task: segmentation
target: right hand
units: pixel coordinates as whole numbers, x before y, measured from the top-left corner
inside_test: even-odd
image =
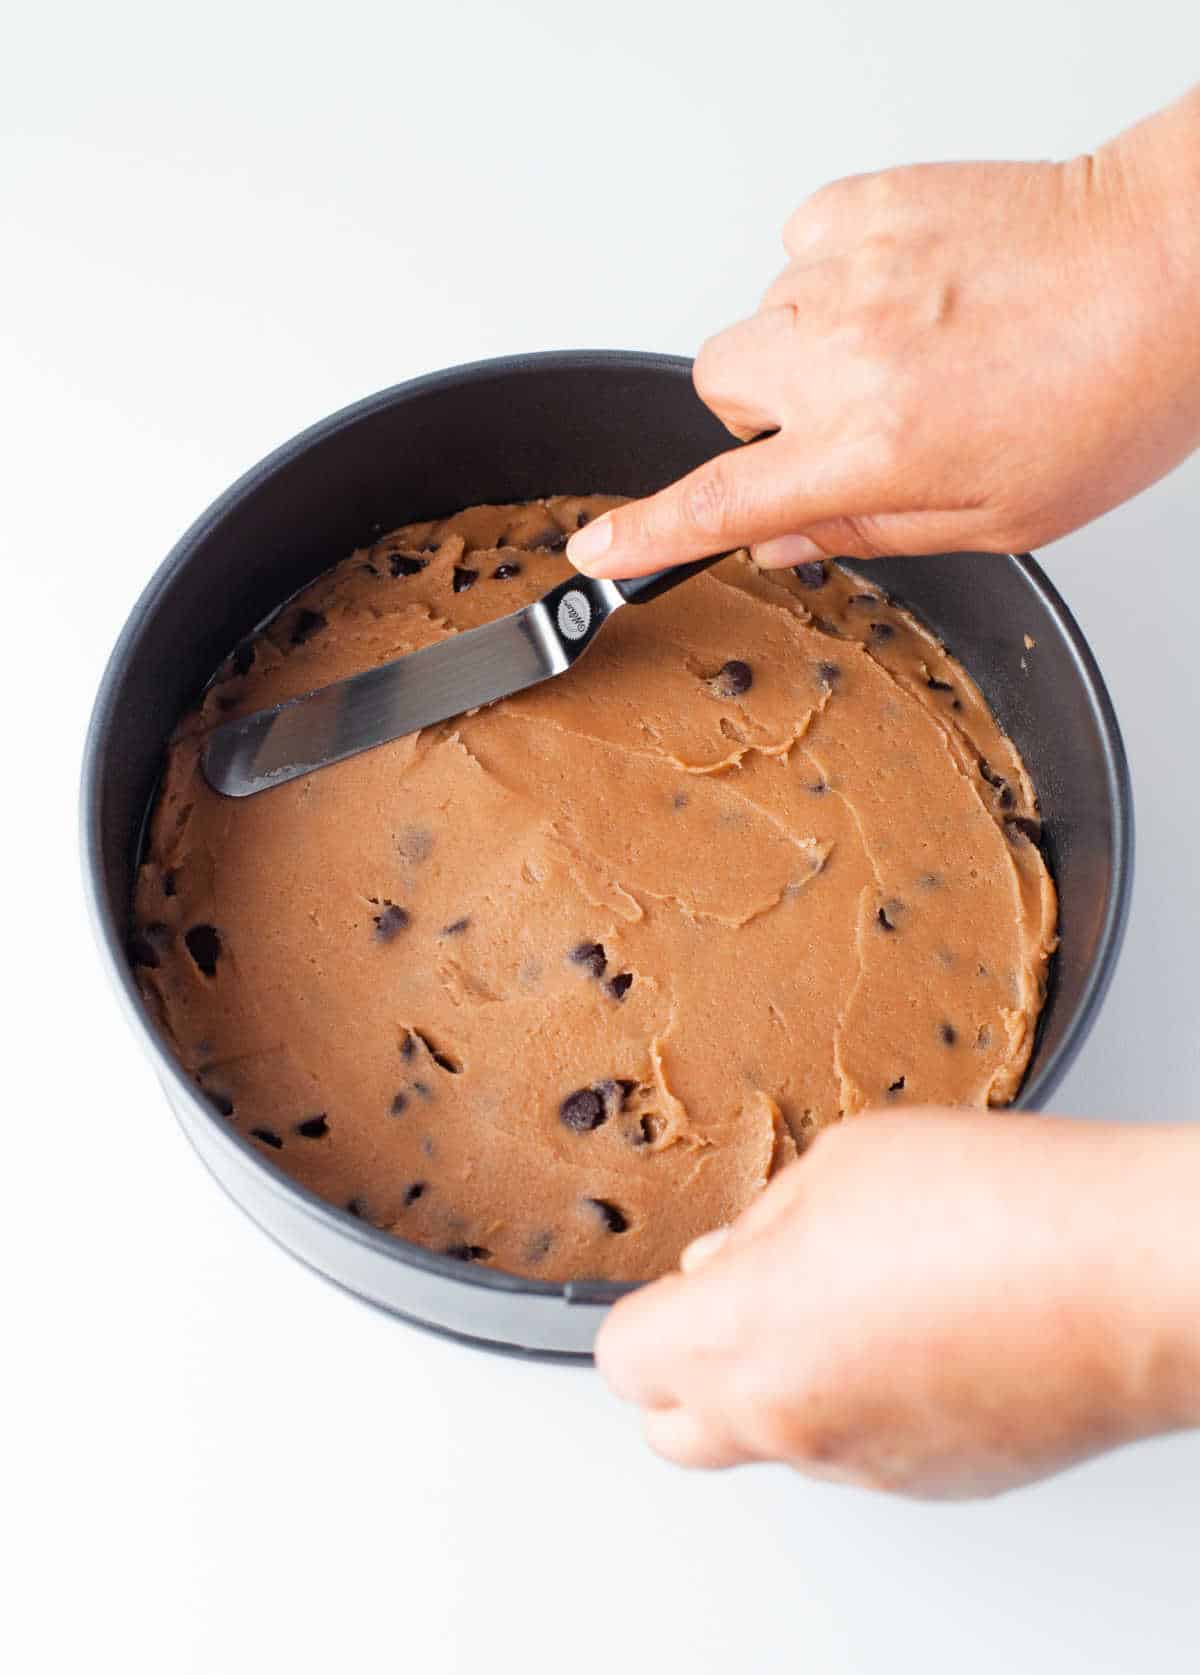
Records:
[[[792,564],[827,554],[860,557],[955,550],[1022,551],[1062,536],[1147,486],[1200,443],[1200,236],[1178,209],[1180,183],[1169,176],[1184,143],[1200,158],[1200,92],[1095,154],[1066,163],[927,164],[842,180],[819,191],[792,215],[783,238],[790,259],[753,316],[708,340],[695,363],[696,390],[728,427],[743,439],[769,428],[779,433],[742,451],[723,454],[662,492],[619,508],[572,538],[567,555],[590,574],[628,576],[746,544],[766,567]]]

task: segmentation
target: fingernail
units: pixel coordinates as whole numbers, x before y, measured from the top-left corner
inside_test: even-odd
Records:
[[[721,1227],[699,1236],[686,1247],[681,1254],[679,1264],[680,1270],[685,1273],[695,1270],[712,1258],[723,1245],[728,1237],[730,1231],[729,1227]]]
[[[611,517],[605,514],[590,522],[574,534],[567,543],[566,556],[575,567],[587,574],[595,574],[595,567],[612,545],[613,527]]]
[[[753,561],[762,568],[775,568],[790,567],[824,558],[823,550],[814,542],[802,535],[786,535],[753,545],[750,550]]]

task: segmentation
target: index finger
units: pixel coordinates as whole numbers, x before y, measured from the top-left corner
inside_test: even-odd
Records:
[[[862,443],[837,447],[818,435],[806,436],[804,452],[782,431],[734,451],[722,453],[657,494],[621,505],[586,524],[568,543],[567,556],[575,566],[593,577],[629,578],[761,542],[874,504],[862,496],[875,489],[873,465]]]

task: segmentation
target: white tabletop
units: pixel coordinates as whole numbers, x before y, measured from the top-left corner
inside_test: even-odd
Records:
[[[692,1476],[657,1463],[591,1371],[499,1360],[429,1337],[326,1287],[258,1232],[207,1178],[177,1129],[108,990],[82,919],[74,836],[75,773],[85,716],[108,649],[134,597],[179,532],[238,472],[315,417],[409,374],[489,354],[546,347],[615,346],[685,351],[752,304],[779,261],[778,228],[795,200],[829,176],[916,158],[1063,155],[1094,143],[1200,74],[1200,11],[1180,0],[1014,0],[988,8],[931,0],[816,0],[781,6],[523,0],[329,6],[214,0],[202,7],[77,0],[14,12],[0,69],[0,169],[8,230],[0,263],[4,489],[0,523],[7,786],[0,836],[6,1278],[16,1297],[7,1343],[4,1497],[21,1553],[5,1560],[7,1660],[22,1673],[113,1666],[128,1675],[299,1675],[368,1664],[438,1675],[484,1667],[610,1675],[662,1669],[1012,1675],[1194,1670],[1197,1657],[1200,1436],[1145,1444],[989,1505],[925,1507],[809,1484],[777,1468]],[[1042,555],[1094,644],[1126,730],[1137,796],[1138,874],[1128,942],[1105,1012],[1059,1104],[1138,1120],[1194,1116],[1200,1075],[1196,645],[1200,642],[1199,459],[1148,495]]]

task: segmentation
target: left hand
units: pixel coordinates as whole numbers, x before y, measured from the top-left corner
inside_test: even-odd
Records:
[[[1017,1115],[917,1110],[849,1119],[821,1134],[809,1151],[783,1171],[724,1237],[708,1234],[684,1254],[683,1269],[620,1300],[601,1329],[596,1346],[597,1367],[618,1394],[642,1406],[647,1438],[659,1454],[684,1465],[715,1467],[760,1460],[782,1460],[806,1473],[930,1498],[995,1493],[1128,1439],[1200,1421],[1200,1243],[1193,1210],[1200,1192],[1200,1132],[1193,1128],[1141,1127]]]

